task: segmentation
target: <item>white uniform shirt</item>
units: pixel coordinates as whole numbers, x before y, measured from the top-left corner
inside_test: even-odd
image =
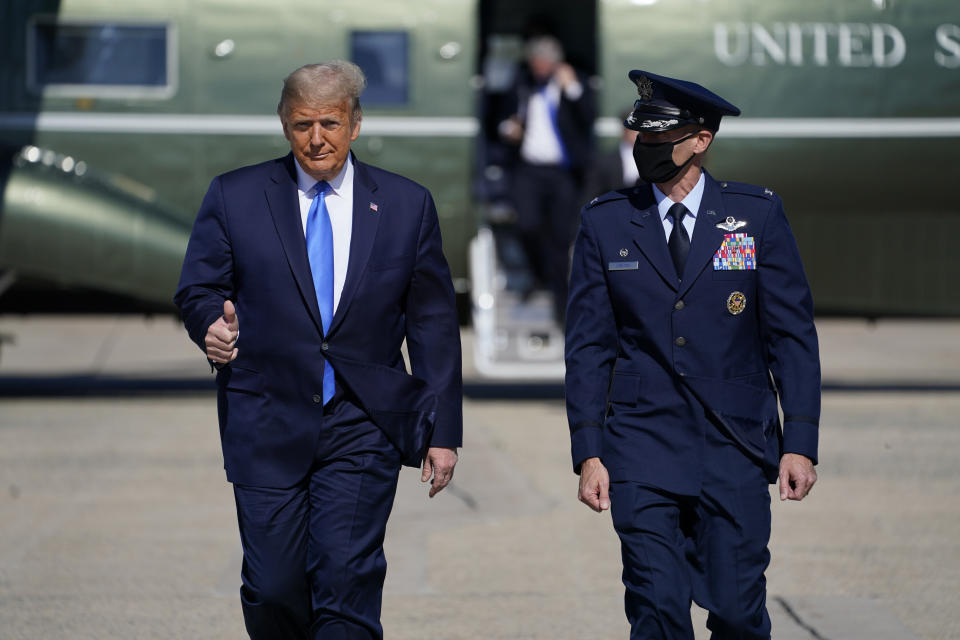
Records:
[[[329,182],[331,188],[324,196],[325,203],[331,222],[333,237],[334,261],[334,293],[333,308],[336,313],[342,292],[348,267],[350,246],[352,235],[354,168],[350,155],[339,174]],[[315,194],[314,186],[318,182],[306,173],[295,159],[298,182],[298,194],[302,227],[305,235],[308,214]]]
[[[683,217],[683,224],[691,241],[705,186],[705,178],[702,171],[700,177],[695,186],[681,202],[691,214]],[[670,208],[675,203],[671,200],[655,185],[652,185],[653,193],[657,203],[665,234],[665,238],[669,241],[669,237],[673,227],[672,219],[667,215]]]

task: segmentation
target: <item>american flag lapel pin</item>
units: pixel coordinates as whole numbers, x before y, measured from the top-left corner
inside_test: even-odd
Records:
[[[370,210],[375,213],[378,212],[378,206],[375,202],[370,202],[369,205]]]

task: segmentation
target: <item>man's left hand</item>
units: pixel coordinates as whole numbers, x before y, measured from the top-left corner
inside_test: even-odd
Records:
[[[800,454],[786,453],[781,457],[779,476],[780,499],[800,501],[807,495],[817,480],[817,475],[812,460]]]
[[[429,447],[424,460],[421,478],[421,482],[426,482],[432,478],[429,498],[433,497],[449,484],[453,476],[455,466],[458,460],[457,448],[437,447]]]

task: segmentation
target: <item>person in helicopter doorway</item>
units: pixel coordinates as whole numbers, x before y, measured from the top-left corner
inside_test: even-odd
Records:
[[[557,39],[546,34],[530,38],[525,49],[526,69],[520,73],[506,106],[506,112],[513,114],[499,123],[499,135],[517,151],[513,175],[512,200],[516,210],[517,228],[526,259],[535,282],[545,286],[552,292],[556,319],[562,324],[566,304],[570,248],[574,236],[584,171],[591,157],[595,111],[594,94],[586,78],[565,61],[563,48]]]

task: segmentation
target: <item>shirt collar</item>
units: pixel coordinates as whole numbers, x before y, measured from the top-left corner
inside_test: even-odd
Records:
[[[702,170],[699,179],[695,186],[682,201],[692,217],[696,219],[701,202],[705,186],[705,178]],[[661,220],[665,220],[670,207],[674,202],[667,197],[654,183],[652,188],[655,199],[656,199]]]
[[[339,174],[332,179],[328,181],[333,193],[337,195],[343,195],[343,191],[346,185],[351,185],[352,183],[354,169],[353,166],[352,153],[350,153]],[[298,161],[294,158],[294,163],[297,175],[297,179],[298,189],[304,193],[311,191],[318,181],[303,170]]]

